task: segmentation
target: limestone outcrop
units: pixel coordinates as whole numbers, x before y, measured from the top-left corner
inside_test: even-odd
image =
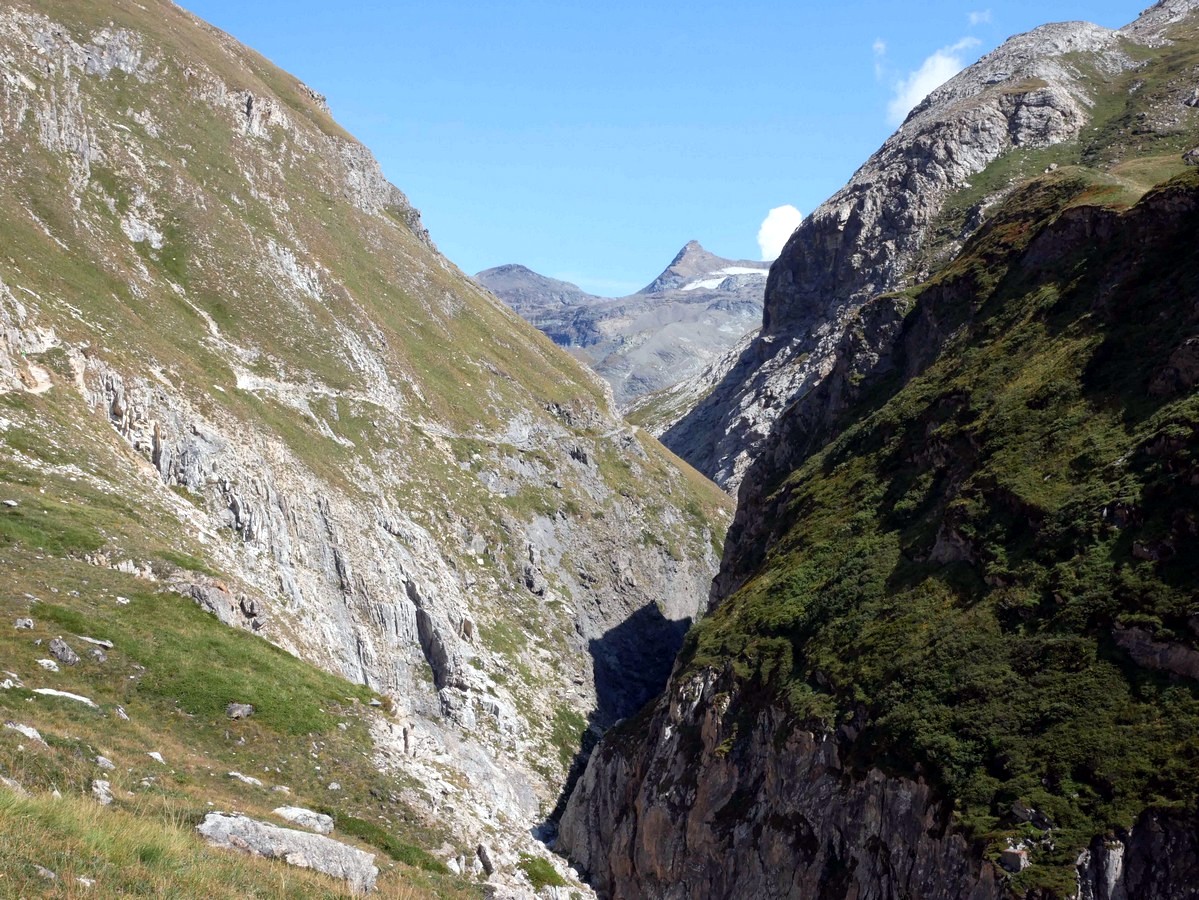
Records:
[[[311,869],[346,881],[351,891],[357,894],[366,894],[374,889],[379,870],[374,864],[374,855],[318,834],[284,828],[257,821],[242,815],[210,812],[196,829],[204,839],[214,846],[279,860],[298,867]]]

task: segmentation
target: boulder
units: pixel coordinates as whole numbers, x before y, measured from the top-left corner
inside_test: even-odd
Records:
[[[333,829],[335,823],[331,817],[305,808],[290,806],[284,806],[274,809],[274,814],[287,821],[303,829],[327,836]]]
[[[346,881],[354,893],[365,893],[373,890],[378,873],[373,855],[321,835],[271,825],[240,815],[215,812],[206,815],[197,830],[212,845],[274,859],[279,859],[296,866],[311,869]]]
[[[17,618],[14,623],[14,628],[18,630],[28,630],[33,628],[34,622],[32,618],[26,618]]]
[[[478,859],[481,864],[483,869],[487,876],[491,876],[495,871],[495,867],[492,850],[488,845],[480,843],[477,848],[476,854]]]
[[[98,780],[92,780],[91,789],[93,797],[102,805],[110,805],[113,801],[113,796],[111,790],[111,783],[106,780]]]
[[[60,637],[51,640],[49,647],[49,651],[52,656],[60,662],[66,665],[71,666],[77,665],[81,659],[73,649]]]
[[[19,733],[38,744],[46,747],[46,743],[36,728],[11,721],[6,721],[3,726],[7,729],[13,730]]]
[[[229,703],[226,708],[226,715],[231,719],[238,719],[247,718],[253,715],[255,711],[254,706],[250,704],[236,703]]]

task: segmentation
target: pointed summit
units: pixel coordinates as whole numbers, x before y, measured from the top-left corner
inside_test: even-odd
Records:
[[[743,260],[737,261],[723,258],[709,252],[697,240],[690,240],[680,250],[669,265],[657,278],[638,293],[649,294],[678,289],[707,275],[711,275],[730,268],[741,269],[768,269],[769,263]]]

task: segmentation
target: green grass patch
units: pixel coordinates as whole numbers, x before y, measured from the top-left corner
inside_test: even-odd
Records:
[[[448,874],[449,870],[442,862],[426,851],[414,845],[405,843],[390,831],[374,823],[346,814],[325,808],[324,813],[334,817],[336,830],[364,841],[380,849],[393,859],[413,867],[440,874]]]
[[[522,853],[518,865],[524,872],[535,889],[539,891],[545,887],[564,887],[567,883],[548,861],[541,858]]]

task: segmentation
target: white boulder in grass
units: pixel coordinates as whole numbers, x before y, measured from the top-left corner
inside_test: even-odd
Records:
[[[48,688],[37,688],[32,691],[38,695],[56,697],[66,699],[81,703],[95,709],[99,708],[97,704],[87,697],[69,692]]]
[[[46,743],[36,728],[12,721],[8,721],[3,725],[7,729],[14,730],[29,739],[45,747]]]
[[[226,849],[234,849],[254,855],[281,860],[298,867],[308,868],[346,881],[354,893],[364,894],[374,889],[379,870],[374,864],[374,855],[318,834],[275,826],[240,815],[211,812],[196,829],[210,844]]]
[[[334,822],[331,817],[305,808],[290,806],[284,806],[274,809],[274,814],[287,821],[301,828],[323,835],[328,835],[333,830]]]

